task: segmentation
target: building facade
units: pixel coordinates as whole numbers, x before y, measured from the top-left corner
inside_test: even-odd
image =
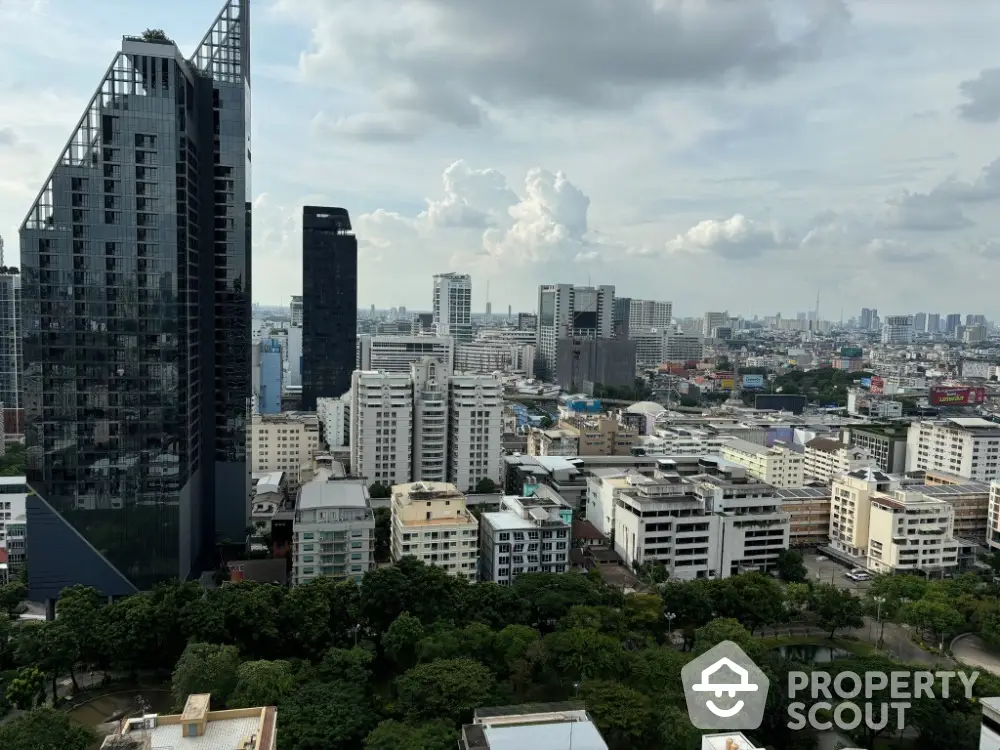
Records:
[[[451,575],[476,581],[479,556],[478,551],[479,522],[466,506],[466,496],[452,484],[440,482],[415,482],[392,487],[390,547],[393,561],[397,562],[405,556],[412,556],[431,566],[440,567]]]
[[[306,464],[321,451],[319,419],[315,413],[284,412],[286,413],[254,415],[251,428],[251,456],[253,473],[284,471],[292,490],[299,485],[301,467]]]
[[[567,284],[539,286],[539,292],[537,340],[536,344],[540,378],[552,378],[556,370],[557,342],[561,339],[611,339],[614,334],[614,307],[615,287],[610,285],[597,287],[577,287]]]
[[[909,315],[901,316],[887,316],[882,327],[881,342],[886,345],[906,345],[913,343],[914,329],[914,323],[913,316]]]
[[[662,331],[671,325],[672,317],[672,303],[623,297],[616,297],[614,304],[614,327],[615,335],[619,337],[629,337],[632,330],[639,329],[655,328]]]
[[[448,481],[463,489],[473,491],[481,480],[488,479],[496,482],[499,478],[499,461],[502,435],[503,391],[501,381],[490,376],[476,375],[454,375],[448,381]]]
[[[433,276],[432,314],[435,333],[439,336],[450,336],[458,343],[467,343],[472,341],[471,300],[471,276],[467,274],[446,273]]]
[[[722,458],[746,468],[750,476],[779,488],[801,487],[804,482],[804,456],[779,446],[767,447],[737,438],[728,442],[722,446]]]
[[[663,342],[663,361],[671,363],[682,363],[702,360],[704,353],[704,344],[702,336],[679,333],[668,329]]]
[[[278,414],[281,410],[282,380],[282,352],[280,343],[277,339],[265,338],[259,344],[259,385],[257,399],[258,410],[260,414]]]
[[[342,448],[348,445],[350,430],[349,418],[351,395],[350,391],[339,398],[317,398],[317,416],[323,429],[323,438],[328,450]]]
[[[7,435],[23,434],[24,427],[22,370],[23,366],[23,348],[21,325],[21,276],[17,269],[3,266],[2,245],[2,238],[0,238],[0,406],[4,430]]]
[[[599,384],[608,387],[634,387],[636,374],[636,341],[628,339],[565,338],[556,343],[555,371],[553,380],[565,390],[576,392],[582,391],[587,383]]]
[[[390,372],[355,371],[352,377],[350,415],[350,468],[353,475],[363,477],[370,483],[377,482],[390,486],[410,482],[412,474],[413,388],[410,375]]]
[[[248,0],[229,0],[191,58],[184,58],[177,46],[166,38],[126,37],[21,227],[22,315],[27,451],[35,457],[29,465],[29,589],[32,600],[52,600],[64,586],[83,583],[109,595],[125,595],[167,579],[192,575],[211,562],[216,539],[243,537],[250,511],[246,429],[251,396],[250,133],[250,41]]]
[[[480,524],[480,580],[509,586],[519,574],[535,572],[562,573],[569,569],[569,556],[573,515],[572,508],[563,501],[547,494],[537,494],[521,496],[503,496],[498,511],[482,513]]]
[[[455,370],[454,339],[450,337],[367,335],[361,335],[358,339],[357,370],[375,370],[394,373],[410,373],[410,365],[428,356],[440,360],[450,375]]]
[[[907,437],[907,426],[895,424],[879,425],[873,424],[862,427],[851,427],[846,436],[850,444],[865,451],[872,459],[877,467],[886,474],[902,474],[906,469]]]
[[[803,455],[803,470],[805,479],[830,483],[834,477],[874,464],[872,460],[864,450],[831,439],[818,437],[806,443]]]
[[[410,365],[414,391],[413,436],[413,480],[419,482],[445,482],[449,471],[449,381],[441,362],[426,356],[420,362]]]
[[[1000,424],[976,417],[917,422],[912,423],[909,428],[907,444],[906,470],[911,471],[942,471],[975,481],[988,482],[1000,479]]]
[[[0,477],[0,583],[5,583],[16,578],[27,563],[26,538],[27,534],[26,513],[26,503],[28,492],[26,477],[22,476]]]
[[[349,579],[359,583],[364,574],[375,567],[375,522],[364,480],[352,478],[334,478],[327,475],[320,475],[302,486],[297,503],[293,525],[292,570],[293,585],[302,584],[319,577]]]
[[[302,238],[303,280],[302,311],[302,409],[315,410],[317,397],[339,397],[350,388],[357,337],[357,239],[353,233],[348,212],[342,208],[304,206]]]

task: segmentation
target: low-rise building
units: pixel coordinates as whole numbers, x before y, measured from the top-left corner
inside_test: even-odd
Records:
[[[285,471],[290,490],[296,488],[300,481],[300,467],[320,451],[320,429],[317,414],[310,412],[286,412],[278,414],[258,414],[253,416],[251,427],[251,466],[253,473]]]
[[[803,456],[779,445],[769,447],[760,445],[741,439],[733,439],[722,446],[722,457],[726,460],[747,468],[748,475],[779,488],[800,487],[804,482],[804,461]]]
[[[475,711],[473,723],[464,725],[458,745],[459,750],[510,750],[514,748],[535,749],[578,748],[582,750],[609,750],[607,745],[582,703],[550,703],[496,708],[482,708]],[[721,750],[734,750],[728,747]]]
[[[873,461],[864,450],[827,438],[817,437],[805,444],[803,456],[803,470],[805,479],[830,483],[834,477],[872,465]]]
[[[865,451],[872,459],[880,471],[887,474],[902,474],[906,469],[907,426],[900,424],[872,424],[845,429],[845,436],[849,444]]]
[[[16,577],[26,564],[26,537],[27,533],[26,512],[26,500],[29,490],[25,476],[0,477],[0,583],[4,583]]]
[[[562,573],[568,571],[573,517],[573,508],[552,493],[534,493],[533,488],[528,487],[524,496],[502,496],[498,511],[483,513],[480,522],[480,580],[509,585],[519,574],[534,572]]]
[[[828,487],[777,488],[776,494],[781,503],[782,511],[789,515],[789,547],[800,547],[824,545],[828,543],[829,538],[832,490]]]
[[[393,561],[398,561],[405,556],[412,556],[429,565],[442,568],[450,574],[474,580],[477,576],[479,523],[467,507],[466,497],[455,485],[442,482],[416,482],[392,487],[390,547]]]
[[[959,565],[959,543],[954,537],[954,508],[947,502],[916,493],[898,491],[892,496],[876,492],[870,499],[871,505],[868,534],[867,567],[875,572],[888,574],[905,573],[939,574],[956,571]]]
[[[973,480],[987,482],[1000,479],[1000,424],[977,417],[966,417],[911,423],[908,433],[906,467],[907,471],[945,471]]]
[[[987,542],[991,550],[1000,550],[1000,482],[994,482],[990,484],[990,492],[988,510]]]
[[[130,745],[135,750],[157,750],[164,748],[179,750],[275,750],[277,746],[276,708],[272,706],[210,711],[210,694],[191,694],[187,698],[181,714],[149,714],[121,720],[113,732],[104,739],[102,748],[117,749]]]
[[[579,454],[579,433],[575,430],[571,430],[560,427],[540,428],[530,428],[527,438],[527,446],[528,454],[532,456],[558,456],[573,457]]]
[[[869,535],[869,525],[872,496],[878,493],[888,493],[892,487],[892,481],[889,476],[879,471],[869,468],[860,470],[835,478],[832,485],[829,538],[833,548],[855,558],[864,559],[867,554]]]
[[[950,484],[924,485],[906,488],[909,493],[917,493],[928,498],[947,502],[954,508],[954,535],[958,538],[980,543],[986,541],[989,522],[989,512],[991,484],[982,482],[966,482],[959,484]]]
[[[375,522],[365,481],[358,478],[338,478],[320,470],[315,478],[300,487],[293,524],[292,579],[294,584],[300,584],[321,576],[343,579],[348,578],[360,582],[365,573],[374,568]]]

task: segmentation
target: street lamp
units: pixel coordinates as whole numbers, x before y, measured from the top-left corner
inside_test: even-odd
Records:
[[[672,622],[676,616],[676,613],[670,612],[665,612],[664,616],[667,621],[668,631],[668,644],[672,644]]]
[[[880,631],[878,644],[881,644],[883,640],[884,624],[881,620],[881,606],[886,600],[885,596],[876,596],[872,598],[877,603],[877,623],[880,624]]]

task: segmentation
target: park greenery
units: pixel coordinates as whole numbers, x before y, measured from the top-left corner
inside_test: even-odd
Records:
[[[455,747],[461,725],[480,707],[569,700],[582,700],[612,749],[695,750],[701,746],[685,712],[680,670],[691,658],[723,640],[738,642],[768,674],[772,688],[763,725],[752,734],[759,744],[786,750],[814,748],[816,737],[787,729],[787,671],[813,669],[781,654],[781,632],[815,632],[815,641],[842,645],[852,655],[821,667],[829,672],[907,669],[856,635],[865,629],[865,613],[909,624],[929,650],[958,632],[973,631],[1000,643],[1000,609],[995,585],[972,575],[937,582],[908,577],[875,578],[866,597],[800,576],[795,554],[782,559],[788,583],[756,572],[719,580],[651,580],[646,591],[630,594],[604,584],[596,574],[525,574],[509,586],[464,581],[412,558],[368,572],[360,585],[323,578],[290,589],[242,581],[207,590],[192,582],[168,584],[109,603],[93,589],[75,585],[62,591],[54,622],[16,620],[26,592],[20,580],[0,588],[0,668],[7,677],[0,689],[9,706],[25,712],[0,726],[0,746],[7,750],[85,750],[92,736],[66,722],[66,714],[47,708],[57,677],[74,683],[85,669],[116,679],[169,679],[176,709],[193,692],[211,692],[213,709],[278,705],[279,750],[442,750]],[[950,750],[974,750],[978,740],[978,704],[954,693],[947,701],[918,701],[909,715],[909,728],[902,740],[889,728],[881,738],[860,729],[852,739],[863,747],[946,747]],[[984,675],[975,684],[976,696],[1000,695],[1000,681]]]

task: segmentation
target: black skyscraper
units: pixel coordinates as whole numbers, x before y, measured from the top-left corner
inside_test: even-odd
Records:
[[[126,38],[21,227],[22,313],[28,480],[34,492],[27,500],[29,595],[34,600],[55,598],[63,587],[82,582],[108,595],[124,595],[166,579],[196,575],[212,557],[216,540],[243,538],[248,516],[249,477],[245,425],[250,395],[250,109],[249,0],[228,0],[193,56],[185,59],[175,44],[159,32]]]
[[[352,231],[348,212],[342,208],[305,206],[303,210],[303,299],[302,366],[302,410],[315,410],[317,398],[341,396],[350,389],[352,372],[355,368],[357,335],[357,241]]]

